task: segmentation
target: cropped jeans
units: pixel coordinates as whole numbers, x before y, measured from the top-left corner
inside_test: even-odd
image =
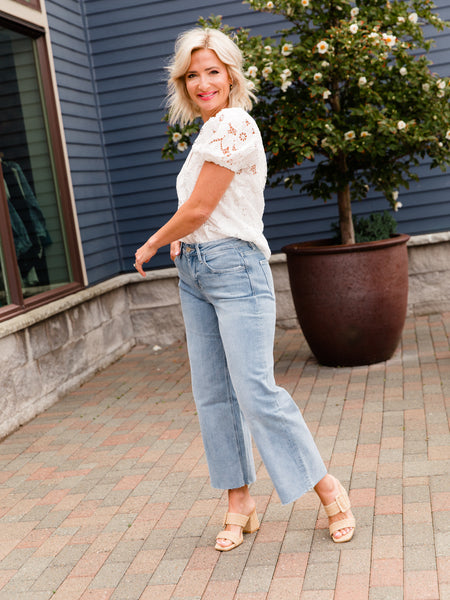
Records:
[[[197,409],[212,486],[221,489],[234,489],[253,483],[256,478],[252,449],[252,436],[282,503],[288,504],[316,485],[326,474],[326,468],[300,411],[287,391],[276,385],[273,370],[273,351],[275,324],[275,299],[270,266],[262,253],[254,244],[234,238],[226,238],[218,241],[196,244],[182,244],[180,255],[175,260],[180,280],[179,286],[183,315],[185,323],[193,393]]]

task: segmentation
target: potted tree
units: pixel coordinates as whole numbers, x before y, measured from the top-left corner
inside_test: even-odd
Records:
[[[447,25],[433,12],[434,6],[430,0],[393,1],[379,0],[350,1],[346,0],[246,0],[254,10],[281,14],[288,23],[276,39],[252,36],[248,30],[235,31],[236,40],[245,55],[247,75],[254,85],[259,100],[252,113],[259,125],[268,154],[268,171],[272,185],[280,184],[305,191],[314,199],[337,199],[338,217],[338,239],[292,244],[282,249],[287,255],[289,275],[298,319],[312,351],[322,364],[343,366],[374,363],[390,358],[398,344],[406,315],[408,278],[406,235],[395,235],[395,220],[387,213],[359,221],[352,216],[352,202],[366,198],[370,189],[383,193],[394,212],[400,208],[399,189],[417,176],[413,169],[426,157],[432,167],[447,168],[450,156],[450,137],[449,80],[432,72],[426,54],[433,43],[424,36],[424,25],[430,25],[440,30]],[[193,127],[187,130],[169,127],[169,140],[162,153],[169,157],[188,146]],[[306,181],[299,167],[305,161],[312,161],[313,174]],[[209,18],[203,25],[224,28],[218,18]]]

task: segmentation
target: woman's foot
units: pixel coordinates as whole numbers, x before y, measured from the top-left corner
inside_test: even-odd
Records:
[[[314,488],[322,503],[328,516],[330,533],[333,540],[337,543],[349,541],[353,536],[355,528],[355,520],[351,508],[347,493],[335,477],[327,474]],[[341,526],[338,525],[341,521]]]
[[[256,531],[259,527],[259,523],[255,511],[255,503],[249,493],[248,486],[242,486],[244,487],[228,490],[228,511],[225,520],[224,532],[229,532],[230,537],[219,538],[221,531],[216,539],[216,549],[223,551],[230,550],[242,543],[242,532],[245,531],[251,532]],[[244,523],[246,516],[248,521]],[[237,517],[242,516],[242,519]],[[238,516],[234,518],[233,515]]]

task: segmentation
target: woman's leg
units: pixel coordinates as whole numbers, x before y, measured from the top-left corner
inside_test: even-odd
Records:
[[[229,376],[227,363],[221,340],[214,308],[194,289],[188,286],[185,281],[180,281],[180,293],[183,315],[185,323],[193,393],[197,409],[212,487],[223,489],[234,489],[243,487],[255,481],[256,477],[253,457],[251,435],[240,408]]]

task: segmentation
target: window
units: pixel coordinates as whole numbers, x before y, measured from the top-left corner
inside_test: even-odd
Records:
[[[80,288],[82,279],[68,185],[57,118],[44,37],[40,31],[25,28],[15,22],[10,28],[0,21],[0,277],[0,320],[42,304]]]
[[[16,2],[29,6],[38,10],[40,10],[40,1],[38,0],[15,0]]]

